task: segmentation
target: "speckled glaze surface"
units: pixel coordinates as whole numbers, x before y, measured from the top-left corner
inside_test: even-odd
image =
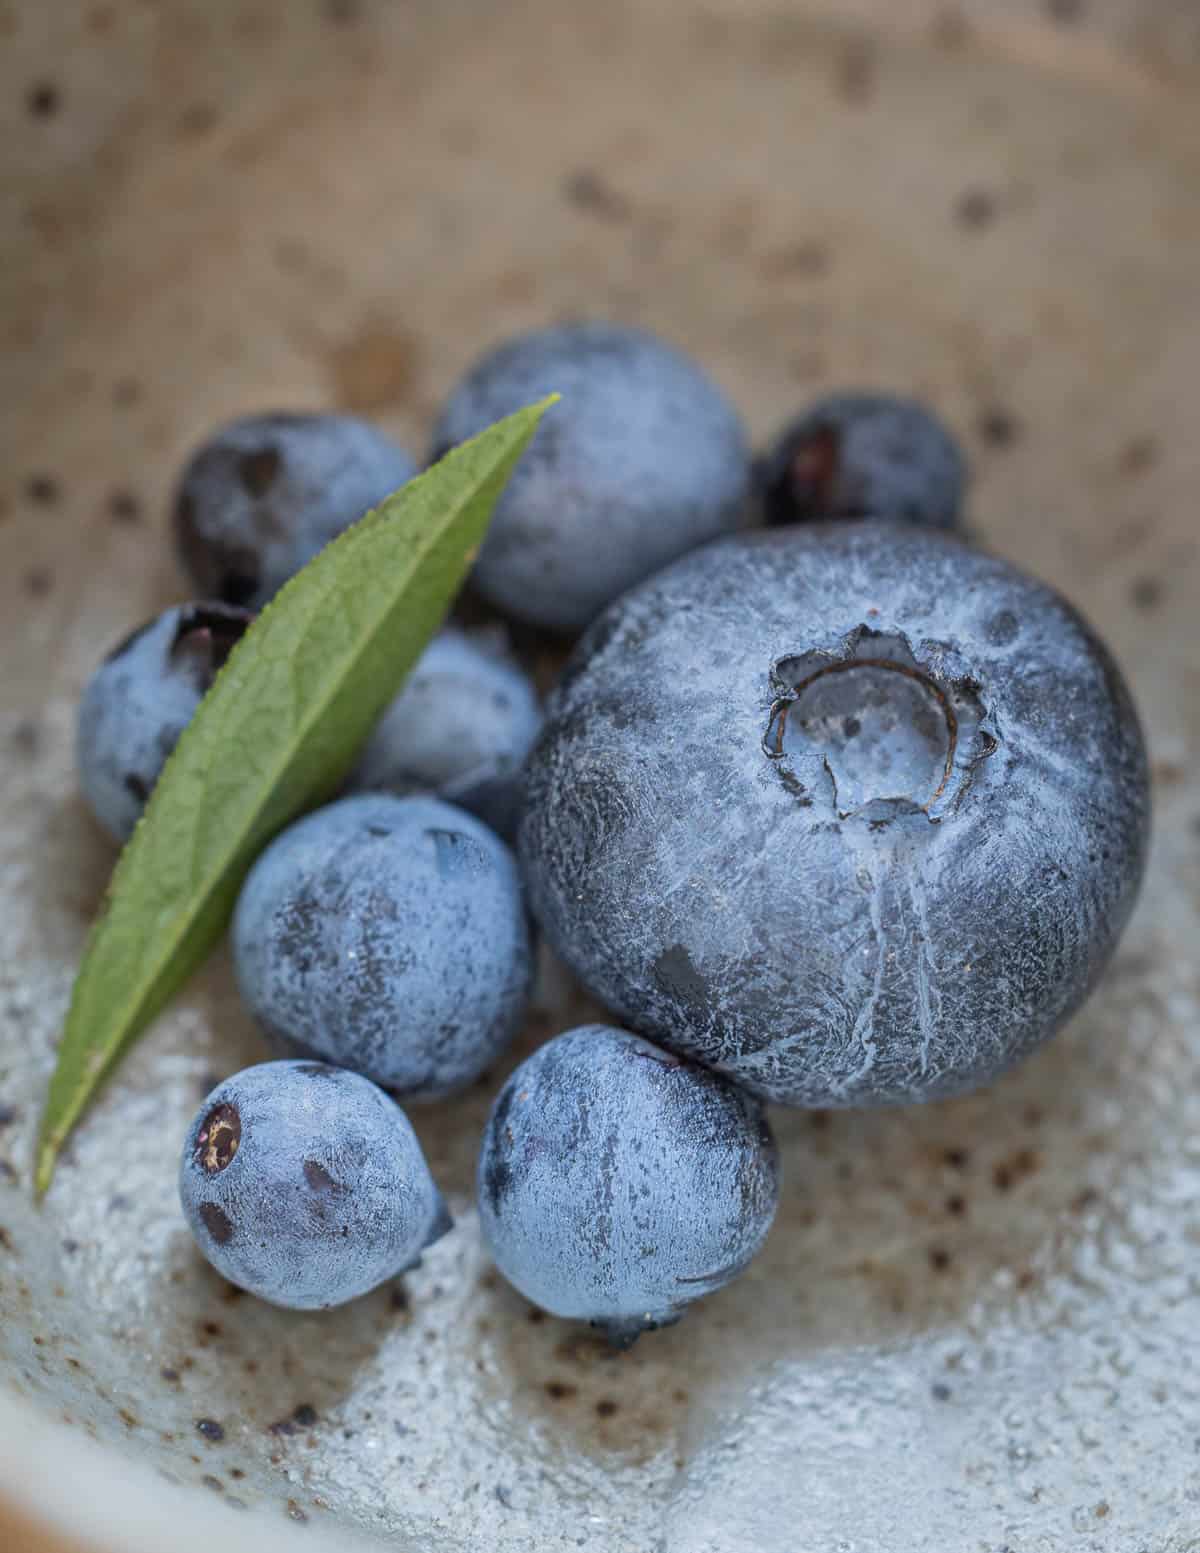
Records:
[[[416,1550],[840,1553],[1180,1553],[1200,1547],[1200,1378],[1196,1356],[1200,854],[1195,377],[1200,361],[1200,20],[1188,0],[706,1],[603,5],[169,0],[1,0],[0,365],[0,791],[0,1494],[54,1527],[114,1550],[335,1548],[364,1532]],[[1142,899],[1104,984],[1064,1034],[990,1091],[916,1111],[774,1116],[785,1188],[768,1246],[743,1279],[614,1361],[583,1330],[540,1319],[499,1281],[480,1246],[471,1193],[478,1135],[505,1067],[477,1090],[412,1118],[459,1226],[402,1282],[332,1314],[287,1314],[232,1295],[194,1250],[175,1199],[175,1164],[188,1121],[215,1078],[266,1055],[220,954],[129,1062],[73,1144],[44,1207],[30,1203],[30,1145],[77,959],[113,859],[78,795],[71,756],[76,702],[99,651],[186,591],[171,551],[167,505],[181,458],[218,421],[287,402],[367,413],[408,447],[425,447],[436,407],[481,348],[515,331],[585,311],[646,325],[695,353],[743,412],[758,444],[817,393],[862,382],[925,396],[966,441],[977,472],[969,516],[992,549],[1050,580],[1083,608],[1122,661],[1144,718],[1155,786],[1156,830]],[[555,1031],[599,1017],[547,963],[520,1056]]]

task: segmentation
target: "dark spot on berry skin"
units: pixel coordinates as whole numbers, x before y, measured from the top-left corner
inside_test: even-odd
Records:
[[[1001,407],[994,407],[984,411],[978,418],[977,426],[980,437],[987,444],[998,449],[1004,449],[1013,446],[1019,439],[1021,432],[1020,424],[1011,412]]]
[[[1020,632],[1020,622],[1011,610],[1000,610],[990,617],[985,626],[985,636],[990,643],[997,646],[1005,646],[1012,642]]]
[[[595,1412],[599,1418],[611,1418],[619,1412],[619,1404],[611,1399],[599,1399],[595,1405]]]
[[[565,198],[576,207],[605,220],[618,221],[626,219],[630,213],[630,203],[609,185],[601,174],[592,169],[581,169],[570,175],[565,181],[563,188]]]
[[[703,995],[703,980],[684,945],[676,944],[658,956],[654,968],[655,978],[668,994],[687,1000]]]
[[[1146,612],[1154,611],[1162,602],[1165,594],[1165,587],[1161,580],[1150,577],[1143,577],[1134,580],[1129,589],[1129,598],[1136,609]]]
[[[950,1400],[952,1394],[950,1388],[942,1382],[936,1382],[931,1387],[931,1394],[934,1400],[944,1402]]]
[[[144,804],[150,797],[151,787],[144,779],[135,773],[128,773],[123,780],[124,788],[138,801]]]
[[[984,229],[992,223],[996,216],[996,203],[994,197],[986,191],[976,189],[965,191],[956,201],[954,211],[956,222],[965,229],[976,231]]]
[[[241,455],[238,462],[239,478],[248,495],[255,499],[265,496],[278,476],[282,463],[281,455],[276,449],[268,447]]]
[[[26,487],[26,496],[30,503],[37,506],[48,507],[55,505],[60,498],[60,490],[57,482],[50,475],[38,474],[29,478]]]
[[[203,1418],[195,1420],[195,1426],[198,1433],[208,1442],[214,1444],[222,1442],[225,1438],[225,1430],[221,1424],[211,1419]]]
[[[199,1216],[215,1243],[222,1245],[228,1244],[233,1238],[235,1231],[234,1225],[222,1208],[215,1203],[205,1202],[200,1205],[198,1210]]]
[[[315,1160],[304,1160],[303,1173],[307,1184],[312,1191],[325,1195],[332,1195],[340,1193],[344,1190],[342,1184],[336,1181],[325,1167]]]
[[[37,119],[48,119],[57,113],[61,105],[61,98],[58,88],[51,82],[39,82],[32,86],[27,93],[26,102],[27,110],[30,116]]]
[[[108,506],[110,516],[115,523],[131,526],[138,524],[141,519],[141,508],[137,497],[133,492],[126,490],[117,490],[111,494]]]
[[[928,1253],[930,1265],[935,1272],[944,1272],[949,1268],[951,1260],[950,1253],[943,1247],[933,1247]]]
[[[310,1063],[299,1066],[295,1071],[311,1077],[325,1081],[338,1078],[340,1070],[328,1064],[316,1063]]]
[[[228,1103],[219,1103],[207,1116],[198,1134],[195,1152],[196,1163],[210,1176],[225,1170],[235,1157],[241,1142],[241,1118],[237,1107]]]
[[[564,1401],[574,1399],[578,1393],[578,1389],[575,1385],[557,1380],[553,1380],[545,1384],[545,1392],[552,1401]]]

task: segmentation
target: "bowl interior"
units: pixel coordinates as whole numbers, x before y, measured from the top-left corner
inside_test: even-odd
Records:
[[[0,1388],[65,1453],[79,1433],[167,1478],[190,1525],[204,1498],[246,1511],[222,1531],[232,1548],[260,1540],[255,1520],[400,1535],[413,1548],[866,1549],[1083,1547],[1181,1549],[1200,1533],[1200,1387],[1192,1329],[1198,1250],[1197,941],[1199,850],[1195,375],[1200,364],[1200,43],[1186,4],[773,5],[757,0],[582,6],[332,0],[63,4],[1,11],[7,115],[0,417],[0,653]],[[216,421],[250,409],[340,405],[375,417],[421,454],[437,402],[479,349],[519,327],[581,314],[647,324],[696,352],[741,405],[758,441],[825,387],[874,385],[927,395],[960,433],[975,462],[972,518],[985,543],[1062,587],[1094,620],[1125,666],[1145,718],[1156,778],[1157,836],[1141,906],[1104,984],[1062,1037],[990,1092],[914,1112],[776,1116],[787,1187],[770,1247],[742,1281],[617,1360],[582,1331],[540,1317],[499,1281],[480,1245],[470,1196],[476,1145],[500,1072],[464,1099],[413,1113],[460,1225],[410,1277],[334,1314],[289,1315],[236,1295],[194,1252],[175,1201],[177,1150],[191,1112],[217,1077],[264,1055],[220,953],[128,1062],[71,1144],[45,1206],[30,1202],[31,1143],[77,961],[114,857],[78,797],[71,752],[75,703],[98,654],[183,590],[166,535],[170,485],[185,450]],[[592,1012],[549,962],[523,1048]],[[93,1530],[114,1545],[132,1509],[97,1501]],[[0,1459],[25,1460],[18,1424]]]

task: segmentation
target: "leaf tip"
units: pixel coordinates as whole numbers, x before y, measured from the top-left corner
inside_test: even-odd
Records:
[[[39,1144],[36,1156],[34,1182],[34,1199],[40,1203],[44,1197],[52,1181],[57,1159],[57,1148],[53,1141],[45,1140]]]

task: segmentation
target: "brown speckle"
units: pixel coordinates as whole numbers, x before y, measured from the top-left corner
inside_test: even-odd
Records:
[[[195,1427],[198,1433],[208,1442],[212,1444],[221,1443],[225,1438],[225,1430],[219,1422],[208,1418],[203,1418],[195,1420]]]
[[[1019,440],[1021,430],[1020,425],[1013,413],[999,406],[995,406],[983,411],[978,418],[977,425],[978,434],[983,441],[990,446],[999,449],[1009,448]]]
[[[1094,1515],[1100,1519],[1106,1518],[1110,1513],[1110,1505],[1105,1501],[1101,1501],[1094,1507]]]
[[[1145,612],[1153,611],[1162,603],[1165,593],[1164,583],[1159,579],[1147,576],[1135,579],[1131,584],[1129,590],[1130,602],[1139,610]]]
[[[814,278],[827,274],[831,266],[831,255],[827,246],[819,241],[802,241],[774,251],[764,256],[760,263],[760,271],[766,278],[783,278],[791,276]]]
[[[957,199],[954,206],[954,216],[958,225],[969,231],[979,231],[991,225],[998,213],[995,198],[987,191],[980,189],[970,189],[963,192]]]
[[[180,1380],[180,1375],[178,1371],[171,1367],[167,1366],[160,1367],[160,1377],[169,1384],[178,1384]]]
[[[1095,1188],[1090,1186],[1082,1189],[1071,1199],[1070,1206],[1071,1210],[1076,1213],[1082,1213],[1095,1206],[1100,1201],[1100,1194]]]
[[[210,1474],[207,1474],[202,1477],[201,1481],[204,1486],[215,1492],[224,1493],[224,1486],[220,1479]]]
[[[358,21],[362,15],[361,0],[325,0],[325,14],[328,21],[335,26],[342,26],[349,25]]]
[[[55,505],[60,497],[60,487],[54,478],[45,474],[35,474],[26,482],[25,493],[28,501],[35,506],[48,507]]]
[[[1039,1167],[1038,1157],[1033,1149],[1024,1148],[1017,1151],[1007,1159],[997,1163],[993,1169],[992,1178],[994,1187],[999,1191],[1006,1192],[1026,1178],[1036,1172]]]
[[[24,580],[25,591],[32,597],[37,598],[45,597],[51,591],[54,581],[53,571],[47,566],[39,566],[30,569],[25,573]]]
[[[874,94],[876,85],[876,56],[874,46],[864,39],[856,39],[847,45],[839,57],[836,72],[836,88],[841,99],[849,104],[862,105],[870,101]]]
[[[967,1210],[967,1201],[961,1194],[953,1194],[946,1199],[945,1206],[946,1212],[953,1216],[960,1217],[965,1215]]]
[[[546,1319],[545,1312],[535,1307],[527,1311],[527,1320],[532,1324],[538,1325],[544,1323]]]
[[[410,1301],[407,1291],[403,1285],[398,1284],[391,1290],[390,1304],[392,1311],[399,1313],[408,1313],[410,1309]]]
[[[1019,1291],[1026,1292],[1036,1284],[1036,1274],[1031,1268],[1025,1267],[1018,1272],[1015,1279],[1015,1286]]]
[[[11,1253],[14,1249],[10,1235],[6,1228],[0,1225],[0,1249]]]
[[[580,209],[603,220],[618,221],[626,219],[631,211],[628,200],[612,187],[599,172],[593,169],[583,168],[569,175],[563,183],[563,193],[568,202]]]
[[[26,105],[29,115],[36,119],[47,119],[52,117],[58,112],[61,105],[61,96],[59,90],[52,82],[37,82],[29,88],[26,97]]]
[[[177,119],[176,126],[178,135],[184,139],[198,139],[208,135],[216,127],[218,115],[212,105],[205,103],[194,103],[184,108]]]
[[[220,1326],[217,1322],[211,1320],[207,1320],[199,1324],[199,1330],[203,1337],[208,1338],[219,1338],[222,1334],[222,1330]]]
[[[938,1273],[945,1272],[949,1268],[951,1261],[951,1254],[943,1247],[931,1247],[928,1253],[928,1257],[931,1268]]]
[[[123,1424],[129,1429],[133,1429],[139,1426],[139,1421],[136,1416],[126,1409],[120,1409],[118,1415]]]
[[[1157,441],[1151,436],[1133,438],[1122,450],[1118,459],[1118,468],[1121,473],[1130,476],[1136,476],[1144,473],[1153,467],[1159,455],[1159,447]]]
[[[595,1405],[595,1412],[601,1418],[609,1418],[615,1416],[619,1410],[619,1404],[613,1399],[599,1399]]]
[[[327,363],[337,403],[352,410],[372,410],[403,401],[415,385],[419,371],[420,345],[415,335],[395,324],[374,321],[366,324],[357,332],[329,352]]]
[[[229,1475],[233,1480],[238,1481],[242,1480],[246,1477],[245,1470],[235,1467],[229,1470]]]
[[[308,1522],[308,1516],[305,1512],[294,1499],[288,1499],[286,1506],[286,1513],[291,1520],[300,1524],[304,1524]]]
[[[115,523],[130,526],[138,524],[141,518],[141,508],[137,496],[129,489],[120,489],[111,493],[108,504],[108,511],[111,518]]]
[[[1084,0],[1045,0],[1047,14],[1054,21],[1062,25],[1071,24],[1079,21],[1084,17],[1085,9]]]
[[[140,384],[133,378],[123,378],[114,383],[112,390],[112,402],[115,407],[122,409],[130,408],[139,402],[142,392]]]
[[[948,1147],[943,1154],[943,1161],[949,1167],[956,1170],[965,1170],[969,1163],[969,1151],[961,1147]]]
[[[572,1384],[558,1380],[553,1380],[546,1383],[544,1388],[547,1396],[554,1402],[572,1400],[577,1394],[577,1387]]]

